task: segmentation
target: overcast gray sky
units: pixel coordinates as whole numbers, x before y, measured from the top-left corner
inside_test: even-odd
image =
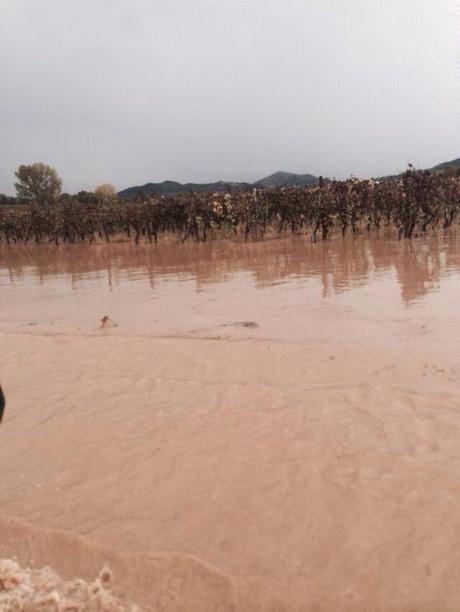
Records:
[[[91,188],[102,182],[111,182],[118,188],[167,179],[183,181],[254,180],[279,169],[340,177],[377,175],[402,170],[409,161],[423,168],[459,156],[459,9],[457,0],[0,0],[0,192],[14,194],[14,169],[21,163],[42,161],[56,167],[68,192]]]

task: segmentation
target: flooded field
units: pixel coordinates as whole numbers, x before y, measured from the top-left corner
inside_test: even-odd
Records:
[[[105,563],[111,567],[113,596],[124,610],[134,603],[142,609],[192,612],[237,611],[454,612],[460,598],[460,313],[460,236],[453,231],[408,242],[365,236],[313,243],[297,237],[259,242],[162,243],[156,246],[121,243],[86,245],[0,247],[0,379],[9,401],[0,431],[0,558],[16,558],[21,568],[49,566],[65,580],[81,578],[91,585]]]

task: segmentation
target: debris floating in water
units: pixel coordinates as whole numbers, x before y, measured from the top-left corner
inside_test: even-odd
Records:
[[[112,595],[108,586],[113,577],[111,571],[107,566],[103,567],[97,578],[93,582],[89,583],[82,579],[64,580],[48,567],[39,569],[23,568],[16,562],[10,559],[0,559],[0,610],[18,610],[60,612],[80,611],[95,612],[142,612],[138,606],[122,603]]]
[[[118,327],[118,324],[111,319],[106,315],[102,317],[100,329]]]

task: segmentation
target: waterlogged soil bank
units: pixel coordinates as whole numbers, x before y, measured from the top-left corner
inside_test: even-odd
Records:
[[[155,287],[137,259],[130,268],[112,261],[112,287],[107,283],[106,269],[69,276],[68,270],[44,271],[39,283],[27,264],[19,278],[4,280],[14,267],[4,268],[1,284],[0,375],[9,399],[0,437],[0,558],[17,556],[21,567],[49,565],[65,579],[81,577],[91,584],[106,562],[114,573],[109,585],[118,601],[148,610],[235,610],[454,611],[458,608],[460,553],[460,358],[457,350],[460,326],[454,298],[458,281],[458,252],[455,238],[445,243],[415,243],[413,252],[400,251],[397,243],[385,245],[385,257],[374,244],[338,243],[313,266],[293,244],[256,246],[238,260],[214,251],[213,266],[227,271],[214,281],[199,260],[151,267]],[[120,325],[99,331],[99,320],[106,313]],[[35,293],[34,325],[28,325],[30,291]],[[178,300],[176,320],[165,312],[164,301],[172,308]],[[196,324],[211,319],[210,329]],[[408,300],[407,287],[418,287]],[[51,325],[57,312],[60,324]]]

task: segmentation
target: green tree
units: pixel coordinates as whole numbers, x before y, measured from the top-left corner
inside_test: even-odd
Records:
[[[38,205],[42,206],[56,201],[61,193],[62,182],[55,169],[48,165],[38,162],[28,165],[20,165],[15,173],[16,178],[18,179],[15,185],[18,197],[36,201]]]

